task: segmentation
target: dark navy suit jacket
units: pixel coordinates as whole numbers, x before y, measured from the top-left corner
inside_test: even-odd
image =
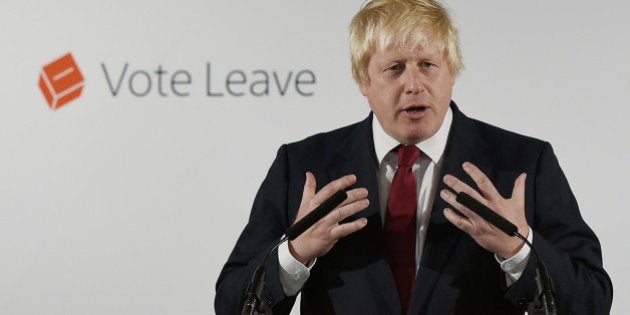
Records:
[[[294,221],[299,208],[306,170],[314,173],[319,187],[346,174],[357,174],[357,187],[366,187],[369,192],[370,206],[357,216],[368,217],[368,225],[362,230],[339,241],[329,253],[319,258],[301,293],[301,314],[400,314],[401,310],[392,272],[387,261],[382,223],[380,215],[376,174],[378,165],[373,144],[370,114],[368,118],[358,123],[281,147],[255,199],[249,221],[221,273],[216,286],[215,311],[219,314],[239,314],[245,290],[257,265],[261,263],[266,249],[279,239]],[[516,176],[526,171],[526,217],[533,232],[534,247],[546,264],[555,285],[559,314],[609,314],[612,298],[612,284],[602,265],[600,245],[595,235],[582,219],[575,199],[549,143],[516,134],[467,117],[452,103],[453,121],[443,159],[442,175],[451,174],[476,187],[460,166],[465,161],[473,162],[486,174],[504,197],[510,197]],[[525,271],[518,281],[506,289],[504,273],[492,255],[445,219],[443,209],[449,206],[436,195],[410,309],[408,314],[523,314],[527,302],[533,300],[535,292],[535,260],[531,257]],[[277,254],[273,253],[267,264],[265,301],[273,308],[275,314],[288,314],[294,302],[294,297],[285,297],[279,279]],[[440,181],[437,193],[446,186]]]

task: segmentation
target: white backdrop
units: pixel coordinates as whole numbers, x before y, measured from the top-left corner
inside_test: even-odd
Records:
[[[348,23],[363,1],[215,1],[78,1],[15,1],[0,3],[0,70],[0,255],[0,314],[211,314],[215,283],[219,272],[246,221],[253,197],[280,144],[357,121],[369,113],[367,104],[351,80],[346,41]],[[630,39],[630,3],[614,0],[594,4],[590,1],[480,1],[446,0],[459,26],[466,68],[456,84],[454,99],[465,113],[505,128],[551,141],[581,206],[583,215],[602,241],[604,262],[616,288],[612,314],[630,313],[630,275],[624,271],[628,243],[622,233],[630,216],[622,201],[630,174],[630,128],[626,121],[630,112]],[[55,111],[50,110],[36,83],[42,66],[71,51],[86,80],[82,97]],[[254,96],[248,85],[263,77],[262,70],[270,76],[269,96]],[[177,71],[189,73],[190,83],[178,85],[180,97],[172,91],[170,81]],[[301,85],[303,96],[295,88],[295,77],[299,71],[311,71],[315,83]],[[248,80],[244,85],[232,84],[233,92],[246,95],[231,96],[224,83],[234,69],[231,81]],[[152,84],[145,97],[131,93],[148,89],[148,75]]]

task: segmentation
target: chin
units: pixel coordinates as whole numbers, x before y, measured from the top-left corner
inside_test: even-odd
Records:
[[[428,131],[424,128],[421,130],[414,130],[414,132],[406,133],[402,138],[404,143],[407,144],[416,144],[429,138],[434,134],[438,130],[436,130],[432,132]]]
[[[426,139],[425,137],[415,136],[406,136],[408,137],[403,137],[401,143],[405,145],[413,145],[418,143]]]

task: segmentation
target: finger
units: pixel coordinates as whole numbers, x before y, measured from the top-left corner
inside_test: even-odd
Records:
[[[315,206],[320,204],[330,197],[335,193],[340,190],[344,190],[349,187],[356,183],[356,176],[352,174],[351,175],[347,175],[337,179],[331,182],[326,185],[318,192],[314,196],[310,205],[314,208]]]
[[[443,212],[444,215],[447,219],[450,222],[458,228],[463,231],[467,233],[472,230],[472,225],[468,219],[463,217],[462,217],[449,208],[445,208]]]
[[[336,240],[340,239],[360,230],[366,226],[368,222],[367,218],[359,218],[357,220],[339,225],[330,230],[330,237]]]
[[[479,215],[458,202],[457,201],[457,196],[452,192],[446,189],[445,189],[440,192],[440,197],[447,202],[470,220],[478,220],[482,218]]]
[[[332,212],[327,215],[323,220],[327,226],[332,226],[336,225],[340,222],[353,215],[365,209],[369,206],[369,200],[364,198],[364,199],[357,200],[351,203],[339,207]]]
[[[463,168],[466,172],[473,180],[477,185],[485,199],[495,199],[501,197],[499,193],[496,189],[494,185],[486,175],[478,168],[473,164],[469,162],[463,163]]]
[[[343,206],[358,200],[367,198],[368,194],[368,193],[367,189],[363,188],[357,188],[350,190],[346,191],[347,195],[347,197],[339,206]]]
[[[443,179],[444,183],[456,192],[456,193],[463,192],[467,193],[467,194],[476,199],[483,199],[483,197],[474,189],[454,176],[450,175],[445,175]]]

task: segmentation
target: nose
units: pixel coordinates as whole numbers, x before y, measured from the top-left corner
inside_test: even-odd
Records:
[[[404,77],[405,92],[409,94],[417,94],[424,90],[424,85],[422,79],[422,74],[418,68],[412,67],[408,67]]]

